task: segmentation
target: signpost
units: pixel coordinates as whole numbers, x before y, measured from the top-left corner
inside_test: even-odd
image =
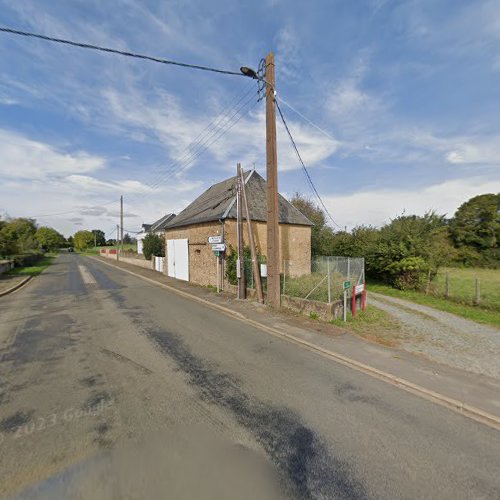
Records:
[[[352,282],[348,281],[344,281],[343,284],[343,321],[346,322],[347,320],[347,291],[350,287]]]
[[[217,293],[219,293],[221,286],[222,279],[220,265],[221,267],[221,254],[226,251],[226,246],[224,242],[224,238],[223,235],[214,235],[208,237],[208,242],[211,246],[215,256],[217,260]]]

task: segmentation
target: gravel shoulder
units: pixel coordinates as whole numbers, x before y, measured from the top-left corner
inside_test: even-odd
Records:
[[[370,304],[390,314],[401,323],[402,327],[398,338],[401,348],[410,352],[421,354],[432,360],[457,368],[500,379],[500,331],[493,327],[479,324],[452,314],[396,298],[370,292],[369,299]]]

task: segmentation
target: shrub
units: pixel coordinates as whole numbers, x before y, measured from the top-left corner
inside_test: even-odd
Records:
[[[148,233],[143,240],[143,253],[146,260],[151,260],[151,256],[158,256],[165,257],[165,242],[163,238],[156,234],[152,233]]]
[[[425,282],[428,276],[430,269],[429,263],[421,257],[406,257],[387,266],[386,270],[392,278],[391,283],[394,287],[402,290],[419,289]]]

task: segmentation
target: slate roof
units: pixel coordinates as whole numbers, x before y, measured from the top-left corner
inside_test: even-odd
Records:
[[[150,232],[156,232],[164,230],[169,222],[174,218],[175,218],[175,214],[171,213],[164,216],[152,224],[151,225],[148,230]]]
[[[212,186],[196,199],[167,224],[167,229],[226,219],[236,219],[237,215],[236,208],[236,175]],[[267,215],[266,180],[255,171],[245,172],[245,185],[251,220],[266,222]],[[283,196],[279,195],[279,223],[312,226],[312,222],[288,201]]]

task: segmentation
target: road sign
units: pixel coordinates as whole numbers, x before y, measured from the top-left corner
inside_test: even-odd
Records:
[[[356,285],[355,290],[355,295],[358,295],[363,293],[365,288],[365,284],[363,283],[364,284]]]
[[[219,257],[220,253],[219,251],[214,251],[215,256],[218,257]]]
[[[223,243],[218,243],[216,244],[212,244],[212,250],[215,251],[219,251],[224,252],[226,248],[226,245]]]
[[[208,239],[208,243],[211,244],[222,244],[223,242],[223,236],[221,235],[216,235],[214,236],[210,236]]]
[[[344,281],[343,284],[343,289],[345,290],[350,288],[351,286],[351,281]]]

